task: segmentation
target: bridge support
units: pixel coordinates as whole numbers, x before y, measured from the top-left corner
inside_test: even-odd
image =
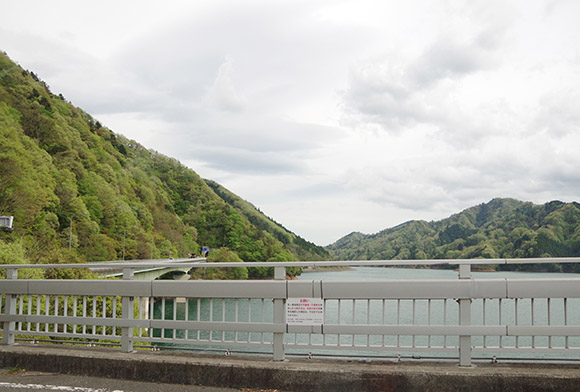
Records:
[[[472,366],[471,358],[472,359],[471,344],[472,342],[471,335],[459,336],[459,366],[464,367],[468,367]],[[459,299],[459,324],[462,326],[471,325],[471,299]],[[459,264],[459,279],[471,279],[471,266],[468,264]]]
[[[121,336],[121,348],[122,352],[128,353],[133,351],[133,328],[126,327],[122,327]],[[122,297],[122,319],[133,319],[134,307],[134,297]],[[134,270],[131,268],[125,268],[123,271],[123,280],[132,280],[134,276]]]
[[[13,345],[15,342],[15,331],[16,323],[13,321],[5,321],[4,326],[2,340],[3,345]],[[5,300],[5,311],[4,311],[6,315],[17,315],[17,296],[13,294],[7,294]],[[18,279],[18,270],[14,268],[7,268],[6,273],[6,280],[14,280]]]
[[[273,361],[282,361],[285,359],[284,344],[284,337],[285,333],[281,332],[277,332],[273,334]],[[284,299],[274,299],[274,324],[280,324],[285,325],[285,318]],[[286,280],[286,267],[274,267],[275,272],[274,277],[275,280]]]

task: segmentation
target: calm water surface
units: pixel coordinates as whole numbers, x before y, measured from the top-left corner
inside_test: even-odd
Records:
[[[393,268],[361,267],[354,267],[350,270],[311,272],[305,272],[297,278],[300,280],[356,280],[407,279],[458,279],[458,271],[452,270]],[[524,272],[515,272],[502,271],[498,272],[472,272],[472,278],[477,279],[510,278],[526,279],[549,278],[580,278],[580,274],[560,273]]]

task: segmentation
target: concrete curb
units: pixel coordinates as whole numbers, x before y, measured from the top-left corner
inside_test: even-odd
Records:
[[[436,391],[503,392],[507,391],[536,392],[575,392],[580,391],[580,365],[482,364],[474,368],[459,368],[455,364],[430,362],[412,363],[374,362],[370,363],[328,360],[310,360],[294,359],[283,362],[271,362],[264,358],[207,356],[195,354],[139,351],[131,354],[125,354],[113,349],[92,349],[62,346],[28,345],[0,346],[0,367],[7,368],[17,367],[37,371],[166,383],[234,388],[256,388],[298,392],[309,391],[349,392],[354,391]]]

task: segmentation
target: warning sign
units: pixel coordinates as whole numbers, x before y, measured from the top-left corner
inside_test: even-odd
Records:
[[[286,320],[288,325],[322,325],[324,321],[324,304],[322,299],[308,298],[288,298],[286,302]]]

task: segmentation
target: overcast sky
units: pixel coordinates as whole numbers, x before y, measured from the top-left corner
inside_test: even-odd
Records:
[[[205,178],[219,182],[292,231],[320,245],[326,245],[351,232],[373,233],[412,219],[437,220],[496,197],[510,197],[542,204],[551,200],[580,201],[580,1],[494,0],[444,1],[421,0],[237,1],[112,0],[96,1],[60,0],[0,0],[0,50],[47,82],[55,94],[60,93],[109,128],[184,163]]]

